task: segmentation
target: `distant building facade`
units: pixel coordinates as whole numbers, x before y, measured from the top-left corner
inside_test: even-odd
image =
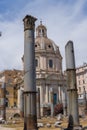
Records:
[[[78,94],[78,98],[80,102],[84,102],[84,99],[87,98],[87,64],[85,63],[81,66],[76,68],[76,76],[77,84]]]
[[[23,76],[22,74],[23,72],[19,70],[6,70],[0,73],[0,83],[1,85],[0,86],[1,88],[3,81],[6,85],[6,107],[12,108],[13,107],[17,107],[18,101],[18,97],[17,88],[18,90],[17,86],[19,81],[17,81],[21,79],[20,76],[24,77]]]

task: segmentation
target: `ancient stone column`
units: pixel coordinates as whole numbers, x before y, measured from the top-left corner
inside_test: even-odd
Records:
[[[68,100],[67,98],[68,102],[68,112],[69,120],[71,120],[71,125],[72,123],[75,127],[75,125],[79,125],[79,121],[78,108],[78,97],[77,92],[76,77],[75,63],[74,50],[73,43],[72,41],[68,41],[68,42],[65,47],[66,62],[66,66],[67,78],[67,92]]]
[[[53,94],[53,88],[50,88],[50,92],[51,104],[51,117],[53,117],[54,111],[54,107]]]
[[[5,105],[6,101],[5,103],[6,99],[6,96],[5,98],[6,95],[5,96],[6,93],[6,85],[3,81],[1,88],[0,89],[1,89],[0,100],[1,100],[0,103],[0,112],[1,110],[0,114],[1,112],[1,116],[5,121],[6,119],[6,109]]]
[[[61,86],[58,87],[59,98],[59,102],[62,103],[62,97]]]
[[[24,101],[23,98],[24,100],[23,96],[23,92],[24,92],[23,88],[20,87],[18,90],[18,108],[20,112],[20,116],[23,117],[24,117]]]
[[[40,119],[41,118],[40,109],[40,88],[38,88],[37,97],[37,118]]]
[[[48,98],[49,100],[49,89],[47,85],[46,88],[46,93],[45,100],[47,104],[49,102]]]
[[[35,66],[35,39],[34,34],[35,26],[35,22],[37,19],[29,15],[26,15],[24,19],[23,18],[24,26],[24,130],[35,130],[39,129],[37,127],[37,121],[36,106],[36,81]]]
[[[43,114],[44,109],[43,111],[43,93],[44,95],[43,90],[43,86],[40,86],[40,104],[41,116],[41,117],[45,116]]]
[[[66,94],[66,90],[63,86],[62,96],[62,100],[63,108],[63,112],[64,116],[67,116],[67,98]]]

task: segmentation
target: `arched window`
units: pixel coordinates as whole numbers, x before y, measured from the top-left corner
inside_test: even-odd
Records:
[[[44,37],[44,29],[42,29],[42,34]]]
[[[49,61],[49,67],[52,68],[53,68],[53,62],[51,58]]]

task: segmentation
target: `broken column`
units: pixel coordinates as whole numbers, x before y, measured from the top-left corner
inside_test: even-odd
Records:
[[[68,100],[67,98],[68,106],[68,115],[70,120],[71,118],[71,124],[73,124],[73,126],[79,125],[79,121],[78,106],[78,98],[77,91],[76,78],[76,74],[75,63],[74,50],[73,43],[72,41],[68,41],[68,42],[65,47],[66,62],[66,66],[67,80],[67,92]]]
[[[24,19],[23,18],[24,26],[24,130],[35,130],[39,129],[37,127],[37,121],[36,106],[36,81],[35,66],[35,39],[34,34],[35,26],[35,22],[37,19],[29,15],[26,15]]]
[[[6,91],[6,85],[3,81],[1,88],[0,101],[1,99],[0,106],[0,110],[1,116],[5,121],[6,119],[6,106],[5,105],[6,101],[5,103],[6,99],[5,97]]]

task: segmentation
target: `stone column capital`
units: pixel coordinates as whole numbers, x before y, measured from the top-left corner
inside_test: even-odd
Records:
[[[30,15],[26,15],[23,20],[24,24],[24,31],[26,30],[30,30],[28,29],[33,30],[34,30],[35,26],[35,21],[38,19]]]

